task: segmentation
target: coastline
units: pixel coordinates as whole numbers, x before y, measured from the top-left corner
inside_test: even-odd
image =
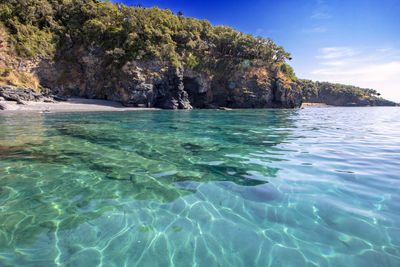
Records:
[[[72,97],[64,101],[45,102],[41,101],[24,101],[20,102],[12,101],[5,101],[7,100],[0,101],[0,113],[52,113],[75,112],[96,112],[119,111],[145,111],[164,110],[160,108],[134,107],[127,107],[116,101],[93,99],[89,99],[77,97]],[[306,102],[302,104],[300,108],[319,108],[336,107],[323,103],[310,103]],[[220,107],[215,110],[236,110],[231,108]]]
[[[154,110],[161,110],[158,108],[151,108],[131,107],[127,107],[118,102],[106,100],[90,99],[81,98],[77,97],[72,97],[65,101],[49,103],[47,102],[25,101],[24,100],[24,104],[19,104],[14,101],[0,101],[0,105],[6,108],[3,110],[0,109],[0,113],[23,113],[27,112],[40,113],[48,113],[71,112],[85,112],[108,111],[131,111]]]

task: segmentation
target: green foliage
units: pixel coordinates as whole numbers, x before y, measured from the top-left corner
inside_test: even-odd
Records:
[[[298,80],[297,79],[297,78],[292,67],[289,65],[285,63],[283,63],[280,65],[280,69],[283,74],[289,79],[292,81]]]
[[[318,86],[319,94],[323,94],[335,96],[344,96],[347,98],[355,98],[355,99],[363,97],[367,95],[365,90],[362,89],[358,87],[346,85],[329,83],[327,82],[317,82],[316,84],[317,88]]]
[[[194,55],[190,53],[189,54],[185,59],[186,66],[188,66],[188,67],[193,69],[197,67],[199,65],[199,61],[197,57]]]
[[[140,6],[130,7],[120,4],[114,4],[109,1],[83,0],[2,0],[0,4],[0,22],[6,26],[10,34],[10,39],[18,54],[22,56],[51,55],[67,55],[73,47],[90,49],[94,47],[106,55],[112,65],[121,66],[128,60],[164,60],[176,66],[186,65],[190,68],[199,68],[203,70],[218,68],[222,66],[240,66],[243,61],[260,62],[265,66],[279,65],[290,59],[290,55],[281,47],[276,45],[272,40],[245,34],[227,26],[212,26],[208,21],[185,17],[181,11],[176,16],[168,9],[162,10],[157,7],[145,8]],[[284,67],[288,77],[295,77],[290,67]]]
[[[303,100],[307,102],[324,102],[324,99],[346,99],[347,102],[357,102],[364,99],[376,99],[380,94],[376,90],[372,89],[364,89],[359,87],[348,85],[337,84],[326,82],[314,82],[310,80],[298,80],[299,84],[302,89],[303,93]]]
[[[55,32],[58,25],[54,20],[54,11],[50,1],[31,1],[3,0],[0,4],[0,20],[2,24],[6,26],[11,34],[10,41],[14,46],[18,54],[29,57],[39,54],[46,55],[52,54],[55,48],[56,38]]]
[[[303,79],[299,80],[300,87],[302,88],[303,101],[309,101],[314,98],[318,97],[319,91],[316,83],[310,80],[306,80]]]
[[[171,55],[170,58],[170,60],[173,66],[175,67],[179,67],[181,66],[181,62],[180,61],[176,55]]]

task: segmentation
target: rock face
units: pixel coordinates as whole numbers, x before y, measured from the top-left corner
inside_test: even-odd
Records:
[[[118,101],[127,106],[146,107],[153,107],[169,109],[216,108],[220,107],[237,108],[295,108],[301,106],[301,91],[296,84],[288,82],[281,78],[277,78],[258,68],[239,71],[230,75],[218,73],[205,73],[182,67],[176,67],[157,61],[146,62],[136,61],[127,62],[121,69],[111,69],[104,66],[100,59],[91,52],[85,56],[79,57],[82,61],[74,62],[45,62],[37,67],[37,74],[43,86],[51,88],[57,94]]]
[[[225,73],[202,72],[182,67],[176,67],[164,62],[156,61],[131,61],[117,68],[111,66],[102,52],[98,49],[92,47],[88,49],[72,49],[69,56],[70,60],[60,57],[56,60],[44,57],[26,60],[26,64],[22,61],[19,65],[27,65],[26,71],[31,73],[38,78],[41,87],[51,89],[38,92],[30,88],[21,88],[17,90],[9,86],[0,86],[0,95],[8,100],[21,101],[42,101],[51,98],[50,95],[67,96],[78,96],[93,99],[101,99],[118,101],[127,106],[140,107],[153,107],[169,109],[217,108],[221,107],[234,108],[293,108],[300,107],[302,100],[300,88],[296,84],[288,82],[285,78],[270,73],[261,67],[255,67]]]

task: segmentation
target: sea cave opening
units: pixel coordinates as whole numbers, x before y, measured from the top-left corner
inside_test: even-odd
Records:
[[[187,93],[189,98],[190,104],[191,104],[193,108],[205,108],[206,106],[206,93],[201,93],[200,90],[200,86],[198,82],[195,78],[185,77],[184,78],[183,82],[184,84],[184,89]]]

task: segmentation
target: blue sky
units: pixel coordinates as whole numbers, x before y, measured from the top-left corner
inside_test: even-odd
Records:
[[[316,80],[342,83],[377,89],[385,98],[400,102],[400,0],[279,0],[217,1],[205,0],[201,1],[167,0],[122,0],[112,2],[121,2],[127,5],[141,4],[146,7],[157,6],[161,8],[168,8],[175,12],[182,11],[187,16],[208,20],[214,25],[228,25],[244,32],[271,38],[276,43],[292,54],[293,60],[288,63],[294,68],[297,77]]]

